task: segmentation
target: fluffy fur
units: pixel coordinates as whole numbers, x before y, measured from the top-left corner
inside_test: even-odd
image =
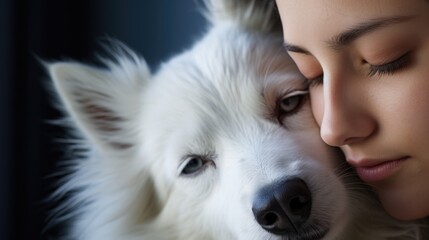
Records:
[[[211,23],[207,32],[192,48],[166,62],[155,74],[151,73],[143,59],[121,45],[112,49],[114,60],[103,60],[106,68],[98,68],[75,62],[59,62],[48,65],[48,70],[60,99],[74,126],[83,136],[77,147],[79,151],[71,157],[70,173],[56,194],[72,194],[63,207],[67,209],[65,217],[72,223],[66,239],[100,240],[175,239],[253,239],[258,240],[275,239],[305,240],[322,239],[418,239],[418,224],[397,222],[385,214],[371,193],[342,163],[341,156],[322,142],[311,113],[306,95],[306,83],[282,47],[282,38],[272,5],[257,0],[213,0],[207,3],[206,15]],[[257,222],[257,205],[278,188],[289,190],[280,184],[291,182],[298,192],[309,190],[309,196],[298,193],[294,199],[298,205],[311,204],[310,213],[297,220],[292,219],[280,232]]]

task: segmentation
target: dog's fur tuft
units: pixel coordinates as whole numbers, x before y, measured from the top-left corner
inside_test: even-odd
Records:
[[[259,1],[251,0],[217,1],[218,0],[204,0],[206,7],[205,16],[214,24],[221,22],[229,22],[234,24],[238,24],[243,28],[253,31],[272,32],[277,31],[281,31],[281,22],[274,1],[262,0]]]

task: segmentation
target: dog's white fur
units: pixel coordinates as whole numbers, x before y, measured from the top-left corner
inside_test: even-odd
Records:
[[[397,222],[386,215],[370,192],[346,169],[341,166],[341,157],[321,141],[307,101],[294,114],[282,115],[280,103],[285,95],[305,90],[307,84],[282,48],[282,39],[272,7],[259,1],[245,0],[213,0],[207,3],[207,16],[212,22],[206,34],[190,49],[165,63],[155,75],[151,74],[144,60],[122,47],[113,49],[116,60],[104,60],[107,68],[101,69],[73,62],[61,62],[48,65],[48,69],[63,104],[77,128],[83,133],[84,139],[78,146],[82,151],[73,155],[71,172],[57,194],[72,193],[71,199],[65,203],[73,223],[67,238],[95,240],[164,239],[258,239],[317,239],[308,237],[310,228],[330,228],[325,239],[417,239],[418,224]],[[263,187],[285,178],[300,178],[306,182],[313,198],[311,213],[301,232],[278,236],[264,230],[256,221],[252,211],[255,194]],[[183,170],[190,158],[203,158],[201,171],[184,175]]]

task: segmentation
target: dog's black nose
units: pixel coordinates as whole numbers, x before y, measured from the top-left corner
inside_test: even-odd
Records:
[[[301,179],[295,178],[293,179],[286,179],[264,187],[257,192],[255,200],[254,199],[252,210],[257,221],[264,229],[274,234],[281,235],[290,232],[297,232],[306,221],[310,215],[312,203],[311,194],[306,183]]]

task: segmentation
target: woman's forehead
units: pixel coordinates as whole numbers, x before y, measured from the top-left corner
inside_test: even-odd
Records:
[[[408,1],[400,0],[322,0],[318,1],[308,0],[276,0],[282,21],[284,30],[284,37],[287,43],[304,43],[309,40],[316,39],[327,41],[343,32],[347,31],[354,27],[379,19],[392,19],[404,17],[409,17],[421,14],[428,14],[428,10],[423,8],[429,8],[423,0],[412,0]]]
[[[315,25],[322,25],[325,23],[334,23],[339,24],[344,21],[349,22],[353,20],[354,21],[383,17],[388,17],[392,15],[404,15],[421,13],[426,7],[426,13],[429,6],[425,3],[429,0],[358,0],[322,0],[318,1],[310,0],[276,0],[278,8],[285,25],[289,25],[314,24],[313,19],[316,19],[320,21]],[[291,20],[298,20],[297,22]]]

